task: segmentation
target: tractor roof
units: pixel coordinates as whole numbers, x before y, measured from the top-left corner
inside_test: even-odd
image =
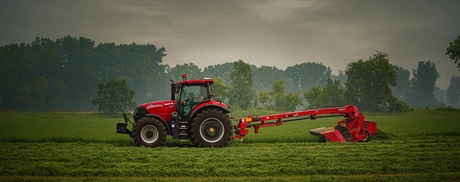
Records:
[[[213,84],[213,80],[211,79],[203,79],[201,80],[184,80],[177,82],[178,84],[185,85],[198,85]]]

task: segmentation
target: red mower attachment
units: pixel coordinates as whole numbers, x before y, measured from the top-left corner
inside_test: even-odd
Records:
[[[327,108],[308,110],[261,116],[244,118],[239,119],[239,123],[235,127],[235,134],[232,139],[239,139],[242,141],[249,132],[248,128],[253,127],[256,134],[259,132],[259,128],[282,125],[284,123],[293,121],[309,119],[314,120],[318,118],[333,117],[344,117],[344,120],[338,121],[337,126],[325,128],[324,127],[310,130],[309,132],[314,135],[320,136],[320,141],[324,142],[328,140],[335,142],[365,142],[369,141],[371,137],[375,135],[377,130],[376,123],[371,121],[364,120],[364,115],[358,111],[357,106],[352,105],[348,105],[343,107]]]

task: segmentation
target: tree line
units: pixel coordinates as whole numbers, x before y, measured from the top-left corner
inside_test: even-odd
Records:
[[[331,75],[327,68],[323,73],[328,76],[322,77],[317,77],[319,74],[312,76],[309,81],[315,84],[301,84],[304,82],[294,82],[291,80],[301,80],[302,71],[294,77],[286,77],[273,82],[271,88],[259,90],[245,88],[245,90],[239,88],[250,85],[253,75],[249,64],[241,61],[234,63],[235,67],[231,75],[239,75],[239,77],[231,78],[231,85],[218,86],[221,88],[228,88],[229,92],[227,99],[229,103],[242,109],[255,108],[267,109],[281,111],[289,111],[303,107],[311,109],[315,108],[332,107],[340,106],[348,104],[353,104],[358,105],[363,111],[380,112],[407,112],[411,107],[420,108],[425,108],[446,107],[445,103],[439,100],[436,96],[436,89],[440,89],[435,86],[435,82],[439,78],[439,74],[436,69],[436,64],[430,61],[419,62],[417,70],[413,70],[413,78],[409,79],[409,71],[389,63],[389,56],[385,53],[381,52],[377,52],[367,60],[359,60],[348,64],[344,72],[339,72],[339,75]],[[457,107],[459,98],[459,77],[452,77],[451,84],[447,92],[447,99],[449,99],[451,106]],[[300,65],[296,65],[285,70],[291,70]],[[287,87],[295,90],[287,91]],[[245,65],[246,69],[239,69]],[[309,69],[299,69],[304,71]],[[283,81],[288,79],[288,83]],[[236,99],[237,94],[240,98]]]
[[[54,41],[47,38],[37,38],[31,43],[11,44],[0,47],[0,62],[1,66],[0,110],[35,111],[94,111],[98,109],[90,101],[98,97],[98,85],[113,80],[124,80],[128,88],[134,91],[134,103],[141,103],[169,98],[169,78],[178,81],[183,73],[187,74],[189,79],[199,79],[207,76],[215,79],[214,90],[216,97],[227,102],[230,106],[243,109],[256,108],[284,111],[306,108],[331,107],[352,103],[358,105],[363,110],[383,112],[400,112],[412,107],[428,107],[449,106],[459,107],[460,78],[454,76],[451,80],[451,85],[446,92],[436,87],[435,83],[439,76],[434,63],[429,61],[419,62],[417,70],[413,70],[411,80],[409,70],[389,64],[389,55],[379,51],[367,60],[359,60],[348,64],[345,69],[333,75],[330,68],[321,63],[307,62],[289,66],[284,70],[271,66],[257,66],[246,63],[242,60],[207,66],[203,69],[192,63],[170,66],[161,62],[166,55],[166,49],[150,45],[103,43],[96,44],[92,39],[67,36]]]

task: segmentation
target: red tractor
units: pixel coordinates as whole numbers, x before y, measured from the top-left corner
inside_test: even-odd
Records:
[[[130,135],[138,146],[156,147],[162,145],[166,139],[166,135],[171,135],[173,139],[190,140],[195,146],[204,147],[223,147],[228,145],[232,138],[234,131],[231,120],[228,115],[230,111],[224,103],[214,100],[211,87],[214,81],[210,79],[196,80],[187,80],[185,74],[182,75],[183,80],[175,83],[171,79],[171,100],[165,100],[140,104],[134,111],[133,117],[134,121],[132,131],[126,128],[130,120],[124,115],[125,122],[121,122],[117,123],[117,133],[126,134]]]
[[[202,147],[222,147],[227,146],[232,139],[238,139],[242,140],[249,132],[248,128],[253,127],[256,134],[261,127],[279,126],[286,122],[299,120],[323,118],[324,117],[344,117],[335,127],[313,129],[309,131],[312,134],[320,136],[320,141],[345,142],[353,142],[368,141],[377,131],[375,122],[364,120],[364,115],[358,111],[357,106],[349,105],[342,107],[315,109],[262,116],[243,118],[239,119],[239,123],[233,127],[228,114],[230,111],[224,103],[214,100],[211,87],[214,81],[210,79],[196,80],[187,80],[185,74],[182,75],[183,80],[175,83],[171,79],[171,100],[166,100],[146,103],[140,105],[135,109],[133,117],[134,119],[132,130],[127,129],[128,122],[131,122],[124,113],[123,115],[125,122],[118,122],[116,132],[123,134],[129,134],[138,146],[156,147],[162,145],[166,139],[166,135],[171,135],[173,139],[190,140],[195,146]]]

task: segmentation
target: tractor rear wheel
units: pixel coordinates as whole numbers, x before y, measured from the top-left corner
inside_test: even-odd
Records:
[[[233,134],[233,129],[231,121],[227,115],[221,110],[210,108],[212,109],[206,109],[197,114],[194,118],[191,127],[191,140],[195,146],[202,147],[222,147],[227,146],[231,139]]]
[[[155,147],[162,145],[166,139],[166,133],[165,126],[156,118],[146,117],[144,117],[140,119],[133,125],[132,133],[132,137],[137,146]]]

